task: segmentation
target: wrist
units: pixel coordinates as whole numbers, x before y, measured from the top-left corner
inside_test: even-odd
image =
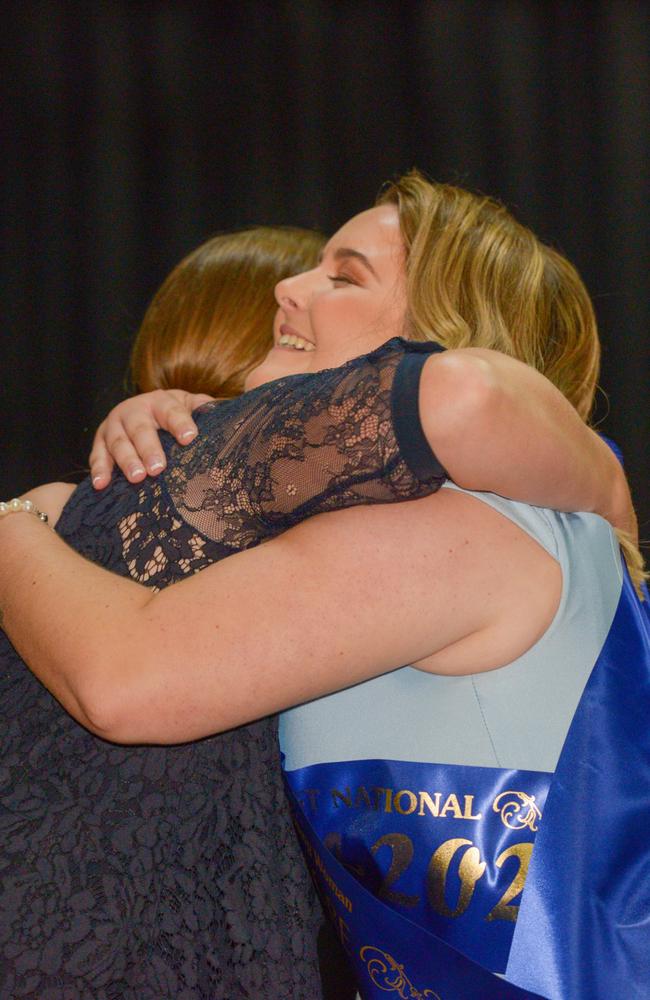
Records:
[[[2,617],[1,626],[8,634],[12,634],[9,626],[17,612],[17,607],[31,590],[31,575],[33,568],[34,558],[40,553],[43,540],[53,532],[43,532],[43,523],[28,511],[21,516],[7,515],[0,517],[0,613]],[[25,589],[30,585],[30,590]]]
[[[30,514],[34,516],[43,523],[47,523],[49,519],[47,514],[39,509],[30,499],[14,498],[8,501],[0,501],[0,520],[14,514]]]

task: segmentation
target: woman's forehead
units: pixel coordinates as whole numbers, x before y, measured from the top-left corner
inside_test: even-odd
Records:
[[[332,236],[325,248],[325,254],[338,254],[342,248],[352,250],[365,255],[376,266],[387,265],[393,267],[396,261],[401,266],[404,247],[400,229],[398,212],[394,205],[379,205],[360,213],[349,220]]]

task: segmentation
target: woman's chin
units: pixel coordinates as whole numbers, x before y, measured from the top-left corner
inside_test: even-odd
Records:
[[[244,384],[244,391],[248,391],[266,383],[287,376],[307,372],[309,364],[309,356],[307,352],[278,346],[271,349],[261,364],[252,370],[246,377]]]

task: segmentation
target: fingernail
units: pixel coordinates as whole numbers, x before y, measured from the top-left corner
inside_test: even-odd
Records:
[[[100,473],[92,477],[92,483],[95,487],[104,482],[106,477],[104,473]]]
[[[154,474],[162,470],[164,466],[162,460],[156,459],[149,462],[147,466],[150,474]]]
[[[146,474],[143,466],[137,465],[133,465],[128,468],[128,474],[129,478],[132,478],[144,476]]]
[[[182,440],[188,440],[195,436],[196,432],[195,429],[190,428],[180,432],[179,437]]]

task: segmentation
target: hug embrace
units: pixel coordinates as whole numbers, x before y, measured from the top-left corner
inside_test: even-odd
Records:
[[[296,230],[261,230],[216,239],[180,264],[154,299],[134,351],[137,386],[187,390],[126,401],[105,423],[91,459],[91,479],[73,491],[54,483],[19,498],[0,520],[0,602],[4,627],[0,918],[1,996],[152,999],[374,997],[605,999],[624,987],[635,1000],[648,995],[648,851],[642,834],[650,774],[648,618],[633,510],[623,472],[610,447],[587,426],[599,369],[599,343],[591,301],[575,269],[494,201],[411,174],[386,187],[375,206],[350,220],[328,242]],[[205,316],[225,316],[230,292],[232,313],[210,342]],[[275,297],[252,306],[274,270]],[[218,288],[211,265],[236,268]],[[109,446],[127,474],[110,476]],[[200,380],[189,382],[189,358],[197,354]],[[146,422],[173,431],[155,442]],[[53,532],[33,512],[48,514]]]

